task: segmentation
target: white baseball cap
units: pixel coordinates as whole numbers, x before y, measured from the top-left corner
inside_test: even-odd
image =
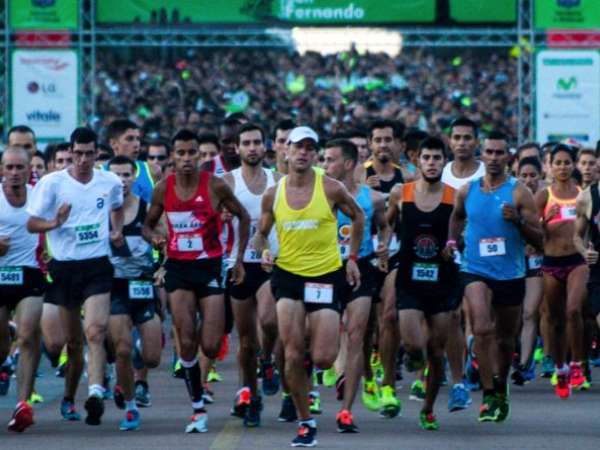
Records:
[[[305,126],[300,126],[300,127],[293,128],[288,137],[287,144],[300,142],[305,139],[309,139],[313,140],[317,145],[319,141],[318,135],[312,128]]]

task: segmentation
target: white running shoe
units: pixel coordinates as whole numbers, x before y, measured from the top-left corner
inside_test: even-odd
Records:
[[[208,431],[207,425],[208,421],[208,417],[207,413],[195,413],[191,418],[191,422],[186,426],[185,433],[204,433]]]

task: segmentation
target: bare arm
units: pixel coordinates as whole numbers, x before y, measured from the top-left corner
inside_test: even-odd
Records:
[[[114,245],[118,247],[122,246],[124,243],[123,231],[124,221],[124,210],[123,205],[119,207],[111,210],[110,214],[110,218],[112,229],[110,234],[110,238]]]
[[[388,220],[385,208],[385,199],[381,194],[372,190],[374,212],[373,217],[374,222],[377,229],[378,240],[379,244],[384,246],[387,249],[390,239],[392,231],[389,220]]]
[[[269,249],[268,237],[270,233],[275,220],[274,218],[273,209],[275,193],[277,188],[276,186],[270,188],[264,193],[261,204],[261,214],[258,227],[257,232],[254,238],[254,247],[258,253],[262,254],[265,249]]]
[[[29,218],[26,226],[29,233],[44,233],[52,230],[58,228],[64,224],[68,218],[71,208],[71,204],[64,204],[60,206],[54,219],[48,220],[39,217],[33,216]]]
[[[403,189],[402,184],[396,184],[392,189],[388,201],[388,205],[387,210],[385,213],[387,222],[392,228],[401,218],[401,209],[402,195]]]
[[[464,230],[466,217],[465,201],[469,184],[467,184],[459,189],[456,194],[453,211],[450,218],[448,236],[448,241],[458,242]]]
[[[526,187],[519,183],[516,192],[516,206],[519,213],[519,221],[517,225],[526,242],[538,249],[543,249],[543,230],[540,224],[538,210],[533,195]]]
[[[576,217],[574,238],[573,239],[575,248],[584,258],[589,265],[597,264],[598,260],[598,253],[594,248],[591,242],[586,242],[587,235],[591,221],[591,202],[590,191],[589,188],[578,194],[576,205]]]
[[[166,242],[166,238],[163,234],[157,235],[156,230],[155,230],[161,218],[164,211],[164,197],[166,189],[166,182],[163,180],[156,185],[153,193],[152,202],[147,213],[142,231],[142,235],[146,241],[147,241],[157,248],[161,248]]]

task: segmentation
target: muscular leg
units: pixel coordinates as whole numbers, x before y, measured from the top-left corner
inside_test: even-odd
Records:
[[[256,293],[257,311],[258,321],[261,333],[261,348],[263,357],[270,359],[274,351],[277,340],[277,318],[276,303],[271,291],[270,280],[262,285]]]
[[[200,332],[200,343],[203,353],[210,359],[215,359],[218,355],[225,332],[225,309],[224,296],[220,294],[204,297],[199,300],[199,304],[202,321]]]
[[[453,384],[457,384],[462,383],[464,372],[465,344],[465,334],[464,334],[461,322],[461,308],[457,308],[456,310],[449,313],[448,334],[446,344],[446,351]]]
[[[495,320],[495,332],[498,351],[497,358],[497,363],[498,371],[493,374],[498,375],[502,383],[506,383],[508,377],[515,348],[516,338],[518,335],[520,323],[521,311],[521,306],[494,306]]]
[[[587,266],[582,265],[574,269],[569,275],[567,282],[567,295],[566,310],[567,332],[567,338],[572,361],[581,362],[586,359],[586,354],[584,346],[584,332],[583,305],[587,295],[586,285],[588,280],[589,270]]]
[[[258,395],[257,382],[257,359],[256,359],[258,348],[256,324],[256,305],[253,298],[242,299],[236,299],[232,297],[231,302],[234,318],[235,325],[238,331],[239,337],[238,362],[240,368],[242,379],[242,385],[250,388],[251,393],[254,397]]]
[[[114,345],[116,357],[115,365],[118,385],[121,387],[125,401],[131,401],[134,397],[134,384],[132,360],[131,358],[133,345],[131,332],[133,325],[130,316],[123,314],[111,315],[109,321],[109,333]]]
[[[427,344],[428,366],[429,366],[426,385],[426,394],[424,404],[421,411],[426,413],[433,412],[434,404],[438,394],[444,370],[444,356],[451,313],[440,313],[432,316],[427,319],[429,334],[429,338]]]
[[[17,326],[17,343],[20,353],[17,374],[18,385],[17,386],[17,396],[19,401],[27,401],[31,396],[33,389],[35,377],[40,358],[40,353],[41,349],[40,342],[40,323],[43,301],[41,297],[30,297],[22,300],[18,305],[16,310]]]
[[[144,371],[158,367],[160,363],[162,349],[162,345],[161,322],[159,316],[155,314],[153,318],[137,326],[139,331],[142,344],[142,350],[141,354],[145,367]]]
[[[544,274],[544,299],[546,310],[546,315],[547,327],[550,355],[552,356],[557,367],[562,367],[566,360],[566,354],[567,352],[565,330],[566,332],[565,315],[566,314],[565,289],[564,284],[557,280],[552,275]]]
[[[65,334],[67,350],[69,361],[66,368],[65,375],[65,388],[64,397],[71,400],[75,398],[76,393],[83,369],[84,362],[83,359],[83,329],[81,321],[79,308],[70,310],[61,306],[59,310],[61,321]]]
[[[424,315],[422,311],[415,309],[404,309],[399,311],[399,329],[403,344],[407,352],[409,353],[421,351],[424,355],[427,345],[427,334],[423,328],[424,320]]]
[[[308,314],[308,324],[310,332],[310,349],[311,357],[315,367],[322,369],[328,369],[333,365],[339,350],[339,312],[329,309],[322,309]]]
[[[381,293],[382,299],[381,310],[381,314],[379,318],[379,351],[384,370],[384,377],[382,382],[382,386],[390,386],[395,387],[396,369],[396,361],[399,342],[398,324],[396,306],[395,281],[397,270],[394,270],[387,275]]]
[[[61,322],[59,308],[58,306],[50,303],[44,303],[41,320],[41,332],[45,348],[52,361],[58,361],[61,352],[64,347],[66,339],[64,331]]]
[[[538,310],[543,296],[543,279],[539,277],[526,278],[526,293],[524,298],[523,311],[523,321],[520,341],[521,343],[521,349],[520,364],[526,366],[529,362],[532,355],[537,335]]]
[[[110,312],[110,293],[90,296],[84,303],[84,330],[88,346],[88,386],[98,385],[103,386],[104,372],[106,361],[106,351],[104,346],[104,342],[106,337]]]

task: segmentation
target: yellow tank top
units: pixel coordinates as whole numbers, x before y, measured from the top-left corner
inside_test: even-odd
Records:
[[[275,263],[279,268],[297,275],[308,277],[315,277],[332,272],[340,268],[342,264],[339,249],[337,243],[337,218],[333,213],[326,197],[323,185],[323,175],[315,171],[315,183],[311,200],[304,208],[297,210],[290,208],[287,201],[286,192],[287,176],[279,181],[273,209],[279,246],[279,254]]]

